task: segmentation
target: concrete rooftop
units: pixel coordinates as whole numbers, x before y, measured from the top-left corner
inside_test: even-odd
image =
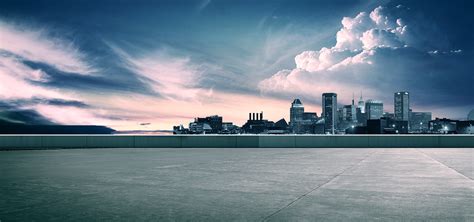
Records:
[[[103,220],[141,221],[145,220],[176,221],[369,221],[377,220],[386,221],[436,220],[441,221],[474,221],[474,149],[467,148],[461,149],[332,149],[91,149],[8,151],[0,152],[0,221],[28,220],[49,221],[78,220],[82,221]]]

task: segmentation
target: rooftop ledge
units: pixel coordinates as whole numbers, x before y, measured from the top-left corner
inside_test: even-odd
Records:
[[[470,148],[474,148],[474,135],[461,135],[456,135],[0,135],[0,150],[43,149],[93,148],[447,148],[451,147],[456,148],[461,148],[465,147]]]

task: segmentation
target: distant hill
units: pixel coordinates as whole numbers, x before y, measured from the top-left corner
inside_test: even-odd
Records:
[[[115,130],[104,126],[86,125],[56,125],[52,124],[44,125],[36,125],[28,124],[14,123],[4,120],[0,119],[0,134],[111,134],[115,132]]]

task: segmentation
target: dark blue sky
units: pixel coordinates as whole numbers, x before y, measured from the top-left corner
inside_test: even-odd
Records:
[[[100,123],[122,129],[140,128],[140,122],[151,122],[153,128],[168,128],[173,124],[184,123],[194,116],[219,114],[240,124],[246,117],[247,112],[265,110],[270,118],[287,117],[289,104],[293,98],[300,97],[308,108],[319,112],[321,92],[332,91],[338,93],[340,104],[350,103],[353,91],[358,96],[362,90],[365,99],[378,99],[384,102],[386,111],[392,111],[393,93],[400,90],[410,91],[413,111],[433,111],[434,116],[464,118],[474,106],[473,75],[473,20],[470,14],[474,8],[470,1],[218,1],[214,0],[186,1],[43,1],[5,0],[0,3],[0,66],[2,103],[8,112],[31,112],[51,122],[83,124]]]

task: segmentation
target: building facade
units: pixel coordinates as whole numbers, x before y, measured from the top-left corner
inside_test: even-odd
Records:
[[[431,133],[444,134],[451,134],[456,132],[457,124],[458,121],[445,118],[437,118],[434,120],[429,121],[429,125],[428,126]]]
[[[356,107],[353,105],[344,105],[342,114],[343,116],[343,120],[349,122],[355,122],[357,121],[356,112]]]
[[[362,96],[362,92],[361,94],[358,102],[357,108],[359,108],[361,113],[365,113],[365,103]]]
[[[290,112],[290,125],[291,127],[296,126],[296,125],[298,122],[303,120],[304,112],[304,106],[300,100],[301,99],[296,99],[291,103]]]
[[[365,110],[366,112],[367,120],[376,119],[380,119],[383,115],[383,104],[381,101],[373,100],[367,100],[365,104]]]
[[[334,134],[335,132],[335,127],[337,123],[337,116],[336,118],[337,112],[337,94],[335,93],[323,93],[322,96],[322,112],[323,110],[322,117],[324,118],[325,124],[325,132],[328,133]]]
[[[410,119],[410,132],[417,133],[425,133],[429,131],[429,121],[433,120],[432,119],[432,113],[430,112],[411,112]]]
[[[394,93],[394,112],[395,120],[400,121],[409,121],[410,105],[409,100],[409,93],[407,92],[398,92]]]
[[[219,133],[222,129],[222,124],[223,120],[222,116],[214,115],[213,116],[209,116],[204,118],[195,118],[195,123],[203,123],[208,124],[211,128],[211,133],[215,133],[213,134]]]

